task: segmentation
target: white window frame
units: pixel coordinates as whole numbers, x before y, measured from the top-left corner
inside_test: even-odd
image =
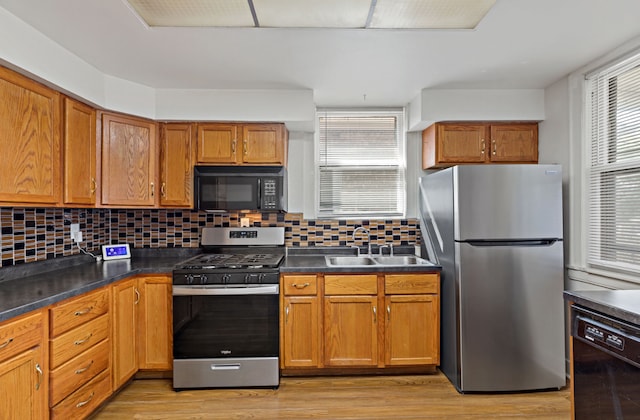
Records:
[[[595,131],[599,133],[598,153],[606,155],[609,146],[606,138],[609,131],[607,125],[611,121],[605,118],[600,120],[599,128],[594,129],[592,94],[598,94],[592,92],[592,80],[600,74],[610,69],[620,68],[631,64],[640,65],[640,52],[635,52],[601,67],[587,75],[584,84],[584,100],[585,134],[583,138],[584,155],[583,190],[586,198],[584,212],[584,226],[583,230],[585,241],[584,257],[588,272],[598,275],[631,280],[640,274],[640,263],[630,263],[622,259],[597,257],[604,247],[611,251],[615,251],[616,247],[610,243],[605,235],[600,235],[599,231],[603,218],[601,211],[601,194],[606,200],[610,194],[610,190],[601,190],[594,179],[598,174],[625,171],[640,171],[640,156],[623,162],[610,163],[606,162],[593,163],[596,156],[593,152]],[[603,98],[607,107],[609,103],[604,92]],[[634,200],[640,200],[640,190],[637,195]],[[635,245],[640,245],[640,237]],[[640,218],[640,209],[637,214]]]
[[[315,184],[315,214],[318,219],[356,220],[365,219],[402,219],[406,218],[407,208],[407,190],[406,133],[406,114],[404,108],[373,108],[355,109],[320,108],[316,110],[315,125],[314,148]],[[364,212],[356,214],[341,213],[322,211],[320,207],[321,177],[320,173],[322,164],[320,157],[320,116],[324,113],[340,113],[346,116],[353,115],[399,115],[398,121],[399,125],[398,129],[399,143],[399,160],[398,165],[401,172],[402,180],[401,197],[399,201],[399,205],[398,212],[391,214],[368,212]]]

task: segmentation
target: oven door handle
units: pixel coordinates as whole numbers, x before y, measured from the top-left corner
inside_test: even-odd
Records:
[[[214,296],[219,295],[268,295],[279,294],[279,285],[270,285],[254,287],[233,287],[227,288],[213,287],[173,286],[172,293],[173,296],[193,296],[210,295]]]

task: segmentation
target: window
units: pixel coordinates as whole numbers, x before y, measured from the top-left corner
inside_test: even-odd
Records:
[[[640,273],[640,54],[616,63],[587,77],[588,91],[591,95],[590,114],[591,137],[590,142],[590,161],[588,167],[588,231],[587,258],[590,266],[612,270]]]
[[[363,217],[378,217],[383,218],[404,217],[406,205],[405,189],[404,124],[404,110],[376,111],[354,111],[320,110],[317,113],[317,144],[316,163],[319,183],[318,194],[318,217],[344,218]]]

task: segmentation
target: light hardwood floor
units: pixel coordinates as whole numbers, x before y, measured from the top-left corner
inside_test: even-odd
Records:
[[[570,390],[503,394],[459,394],[440,372],[434,375],[282,378],[279,389],[229,389],[172,391],[170,380],[151,379],[135,380],[113,399],[94,417],[99,420],[124,419],[347,419],[561,419],[570,419]]]

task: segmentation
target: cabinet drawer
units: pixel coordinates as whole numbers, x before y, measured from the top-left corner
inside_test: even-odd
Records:
[[[41,312],[28,314],[17,319],[9,321],[0,325],[0,360],[4,360],[16,355],[23,351],[40,344],[43,337],[42,331],[43,325],[43,317]]]
[[[111,394],[110,371],[107,369],[93,379],[88,383],[66,398],[52,409],[50,415],[52,420],[59,419],[84,419],[90,414]]]
[[[110,344],[109,340],[104,340],[50,372],[50,405],[54,406],[67,396],[96,375],[109,367],[109,362]]]
[[[372,295],[377,294],[377,275],[364,274],[362,275],[325,275],[325,295]]]
[[[435,294],[439,293],[439,274],[389,274],[385,276],[385,294]]]
[[[283,287],[285,295],[316,295],[317,291],[317,279],[315,275],[287,275],[283,277]]]
[[[83,324],[104,314],[108,311],[109,303],[109,299],[108,290],[105,288],[68,301],[56,306],[50,310],[50,326],[51,324],[50,336],[55,337],[79,325]]]
[[[97,343],[107,338],[109,334],[109,319],[107,314],[95,319],[60,336],[50,341],[50,368],[54,369],[60,365],[88,349]]]

